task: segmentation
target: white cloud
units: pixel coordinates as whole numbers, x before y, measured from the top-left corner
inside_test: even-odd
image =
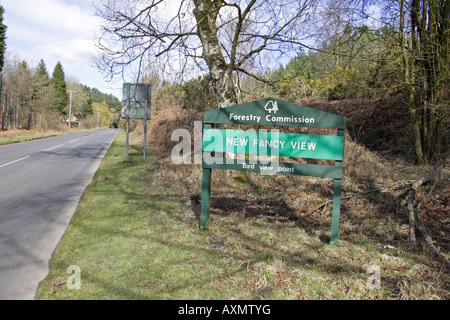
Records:
[[[98,28],[97,22],[97,18],[93,16],[82,13],[80,7],[72,5],[66,9],[67,13],[67,18],[66,23],[67,27],[71,30],[84,30],[92,28],[91,30],[94,31]]]
[[[37,51],[42,53],[44,55],[52,58],[56,60],[58,59],[66,61],[70,61],[71,65],[78,66],[82,66],[91,61],[91,57],[95,54],[95,48],[94,41],[83,39],[75,39],[68,43],[67,45],[63,46],[48,43],[36,46]]]
[[[6,22],[11,22],[13,26],[34,27],[40,30],[44,30],[52,34],[57,35],[61,38],[63,32],[69,32],[70,35],[76,32],[80,32],[85,36],[92,35],[99,25],[99,21],[98,17],[94,17],[91,13],[82,12],[79,6],[66,4],[61,0],[7,0],[3,0],[3,4],[5,8]],[[8,21],[8,16],[11,14],[15,20]]]

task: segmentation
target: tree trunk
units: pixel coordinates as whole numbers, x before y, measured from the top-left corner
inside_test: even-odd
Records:
[[[2,130],[6,130],[7,128],[6,120],[7,110],[8,105],[7,104],[7,93],[5,89],[4,100],[4,106],[2,114],[2,121],[1,128]]]
[[[14,123],[15,125],[14,116],[14,112],[15,108],[13,102],[13,98],[11,98],[11,103],[9,109],[10,114],[9,115],[10,121],[9,119],[10,123],[10,129],[13,129]]]
[[[6,130],[5,127],[5,110],[3,110],[2,115],[2,122],[1,129],[2,131]]]
[[[27,130],[30,130],[32,125],[32,116],[33,112],[34,111],[30,110],[28,116],[27,126]]]
[[[448,72],[449,58],[449,21],[450,5],[448,1],[442,3],[436,0],[423,1],[413,0],[411,8],[411,29],[412,45],[411,66],[418,68],[410,74],[413,78],[420,79],[418,83],[410,83],[420,89],[422,99],[414,99],[414,107],[410,104],[416,142],[416,150],[419,164],[434,160],[438,160],[441,152],[444,111],[447,103],[443,100],[444,89],[449,80]],[[404,0],[400,1],[401,19],[403,18]],[[405,38],[402,34],[403,20],[401,20],[401,37]],[[419,128],[420,142],[417,138],[417,128]],[[420,151],[417,147],[419,141],[421,145]],[[414,114],[418,110],[420,110],[420,115]]]
[[[2,100],[3,94],[2,96],[3,90],[2,92],[3,86],[3,74],[4,73],[0,72],[0,114],[2,115],[2,119],[1,130],[3,130],[4,126],[3,118],[4,112]]]
[[[406,41],[404,31],[405,11],[404,0],[400,0],[400,26],[399,30],[400,42],[402,52],[402,56],[404,72],[405,84],[407,88],[408,102],[411,119],[413,128],[415,144],[416,157],[417,157],[416,161],[419,165],[424,163],[424,156],[422,138],[421,126],[421,122],[417,114],[417,109],[416,104],[417,102],[415,98],[415,76],[414,63],[410,63],[408,55]],[[412,51],[414,51],[415,45],[415,40],[413,37],[412,42]]]
[[[19,121],[20,111],[19,109],[20,105],[18,99],[16,102],[16,106],[15,123],[15,128],[18,129],[19,129]]]
[[[221,108],[237,104],[237,98],[234,86],[232,69],[226,62],[221,50],[218,39],[216,23],[217,16],[220,8],[223,4],[223,0],[194,0],[195,7],[194,14],[197,24],[197,32],[202,44],[203,52],[203,57],[208,66],[212,85],[214,89],[217,107]]]

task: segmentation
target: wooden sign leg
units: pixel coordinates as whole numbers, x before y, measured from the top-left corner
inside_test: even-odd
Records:
[[[143,157],[144,163],[146,160],[146,153],[147,137],[147,120],[145,117],[144,122],[144,131],[143,148]]]
[[[201,206],[200,228],[209,226],[210,205],[211,201],[211,173],[212,169],[204,168],[203,169],[202,185]]]
[[[128,160],[129,148],[129,118],[127,118],[126,121],[126,160]]]
[[[334,192],[332,208],[332,216],[331,229],[330,244],[333,244],[338,245],[339,220],[340,215],[341,197],[342,183],[342,179],[334,179]]]

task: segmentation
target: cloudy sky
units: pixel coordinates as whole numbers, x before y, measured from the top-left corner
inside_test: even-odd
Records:
[[[122,79],[118,79],[115,83],[107,82],[104,77],[96,68],[93,61],[93,57],[96,53],[95,42],[99,34],[100,19],[94,16],[95,11],[90,0],[1,0],[4,10],[4,23],[7,27],[7,55],[12,59],[16,57],[22,60],[26,60],[30,66],[35,67],[42,58],[46,64],[49,74],[51,74],[57,62],[61,62],[66,75],[74,78],[79,82],[90,87],[94,87],[105,93],[111,93],[121,98]]]

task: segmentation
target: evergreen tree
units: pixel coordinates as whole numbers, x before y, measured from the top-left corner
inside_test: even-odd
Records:
[[[34,77],[35,79],[39,79],[39,84],[45,86],[47,86],[50,82],[50,78],[46,68],[46,65],[43,59],[41,59],[36,69],[36,71]]]
[[[6,44],[5,39],[6,41],[6,31],[7,27],[3,24],[3,18],[4,10],[2,6],[0,4],[0,73],[1,73],[3,68],[4,62],[4,56],[6,48]]]
[[[52,76],[51,83],[53,86],[55,90],[57,101],[57,107],[59,111],[65,115],[66,113],[65,109],[69,101],[69,96],[66,90],[67,90],[66,87],[65,76],[63,68],[60,62],[58,62],[55,67]]]
[[[2,94],[3,90],[2,86],[3,82],[2,75],[2,71],[4,63],[4,56],[6,48],[6,31],[7,27],[3,24],[3,16],[4,10],[2,6],[0,4],[0,105],[1,125],[1,129],[4,130],[5,129],[4,125],[5,119],[5,110],[4,110],[1,102],[2,100]]]
[[[32,79],[33,97],[32,96],[33,105],[39,114],[46,114],[46,109],[51,110],[55,110],[55,95],[54,90],[52,86],[50,86],[50,78],[46,68],[45,61],[41,59],[37,67]]]

